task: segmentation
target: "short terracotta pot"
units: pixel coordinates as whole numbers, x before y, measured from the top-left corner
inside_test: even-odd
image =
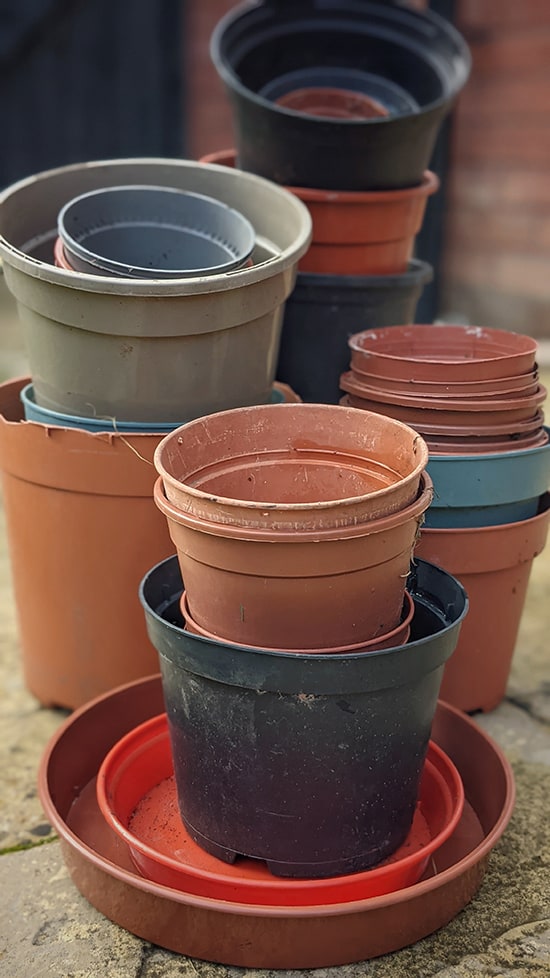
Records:
[[[169,502],[199,519],[245,527],[257,527],[272,531],[322,530],[352,525],[387,516],[409,505],[417,496],[421,474],[429,458],[423,439],[409,427],[376,414],[366,417],[363,413],[330,405],[280,404],[221,412],[191,422],[165,436],[155,454],[155,465],[162,478]]]
[[[517,395],[507,399],[494,396],[462,398],[458,399],[415,396],[402,393],[389,393],[362,383],[355,373],[348,371],[340,377],[340,386],[344,391],[364,400],[366,409],[375,410],[371,405],[378,404],[381,412],[410,424],[417,423],[420,430],[426,425],[468,425],[472,427],[511,423],[526,420],[532,417],[546,399],[547,391],[542,385],[537,385],[534,393],[524,396]]]
[[[389,116],[388,109],[375,99],[361,92],[329,87],[306,87],[292,90],[276,99],[276,104],[291,110],[316,117],[347,119],[364,119]]]
[[[414,246],[414,240],[422,225],[428,197],[438,191],[439,181],[437,175],[427,169],[420,184],[406,189],[387,191],[350,192],[290,186],[286,188],[296,195],[309,208],[313,226],[311,247],[299,262],[299,270],[303,272],[338,275],[369,275],[400,274],[406,271]],[[234,167],[236,163],[236,151],[228,150],[202,157],[202,162],[211,162]]]
[[[378,651],[388,648],[398,647],[407,643],[410,633],[410,626],[415,610],[414,602],[409,592],[405,591],[401,621],[394,629],[368,642],[345,646],[323,649],[268,649],[264,651],[295,654],[297,652],[308,655],[317,654],[348,654]],[[224,636],[216,635],[198,625],[194,620],[189,609],[186,592],[184,591],[181,598],[181,612],[185,620],[185,628],[192,633],[211,640],[221,641],[229,645],[234,644],[226,640]]]
[[[330,530],[277,531],[209,522],[174,506],[165,496],[161,478],[155,485],[155,502],[168,521],[169,531],[176,548],[193,618],[201,627],[217,635],[223,634],[229,642],[262,648],[299,649],[324,649],[367,642],[395,628],[400,620],[407,574],[423,516],[432,499],[432,481],[423,473],[419,495],[412,504],[386,518]]]
[[[149,675],[156,667],[156,655],[146,635],[137,592],[139,580],[151,563],[173,551],[166,526],[151,499],[154,477],[152,454],[162,434],[128,435],[105,433],[99,434],[24,421],[20,392],[30,379],[23,378],[0,384],[0,463],[9,548],[25,683],[42,704],[74,708],[121,683]]]
[[[535,370],[536,340],[522,334],[482,327],[446,324],[418,325],[414,324],[365,331],[350,337],[351,366],[354,371],[396,379],[445,383],[492,380],[529,372]]]
[[[518,522],[496,526],[461,529],[423,529],[417,551],[418,556],[443,568],[460,579],[468,594],[470,605],[453,658],[447,663],[440,695],[459,709],[469,712],[476,710],[488,711],[494,709],[504,697],[525,600],[533,559],[544,550],[548,531],[550,497],[546,494],[541,504],[541,512],[532,518]]]

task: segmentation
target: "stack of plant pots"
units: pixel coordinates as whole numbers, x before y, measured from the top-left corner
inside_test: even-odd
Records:
[[[268,3],[236,8],[221,21],[213,35],[210,52],[233,105],[237,150],[217,155],[217,162],[232,163],[286,185],[309,207],[313,222],[312,245],[301,261],[295,289],[286,305],[277,376],[292,385],[306,402],[338,403],[340,375],[348,363],[347,338],[362,328],[412,322],[423,285],[431,279],[432,268],[413,259],[414,240],[423,220],[428,197],[438,189],[437,176],[427,169],[438,130],[468,76],[470,55],[462,38],[448,22],[429,11],[419,12],[389,3],[309,0],[296,5]]]
[[[297,262],[310,240],[310,218],[304,206],[285,190],[249,174],[171,160],[120,160],[70,166],[40,174],[8,188],[0,199],[0,249],[6,282],[16,299],[32,375],[0,386],[0,461],[26,684],[41,702],[73,708],[114,686],[154,672],[157,663],[139,610],[138,583],[147,569],[172,551],[165,523],[152,502],[154,450],[165,433],[190,418],[223,408],[283,399],[288,392],[273,390],[283,304],[293,285]]]
[[[463,590],[448,574],[424,563],[406,586],[421,521],[432,497],[425,442],[407,426],[373,415],[366,426],[363,412],[329,405],[282,404],[223,412],[191,422],[166,436],[156,450],[155,503],[166,517],[178,559],[157,566],[146,578],[141,591],[151,637],[159,653],[181,818],[190,837],[210,854],[230,863],[240,854],[265,861],[274,875],[324,877],[367,869],[399,848],[411,827],[444,663],[454,648],[458,627],[467,607]]]
[[[471,609],[456,652],[446,671],[443,686],[444,698],[465,710],[493,709],[504,696],[533,559],[544,549],[548,527],[547,491],[550,484],[550,443],[541,408],[547,391],[538,383],[535,340],[522,334],[467,326],[414,326],[366,331],[350,338],[351,369],[340,378],[345,394],[342,403],[406,422],[425,437],[430,451],[428,470],[434,482],[434,498],[429,510],[417,553],[447,569],[462,581],[470,597]]]

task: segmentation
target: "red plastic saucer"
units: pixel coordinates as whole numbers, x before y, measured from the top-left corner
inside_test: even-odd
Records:
[[[262,906],[274,905],[294,907],[322,905],[358,900],[390,893],[416,883],[424,873],[433,854],[455,830],[463,811],[464,791],[459,773],[444,751],[434,743],[430,743],[421,784],[420,795],[411,830],[403,845],[390,857],[374,868],[358,873],[322,879],[286,880],[274,877],[262,861],[242,857],[234,865],[228,865],[204,851],[192,841],[180,819],[166,716],[162,714],[136,727],[114,745],[101,765],[97,781],[98,804],[108,823],[127,845],[135,865],[143,876],[160,884],[198,895]]]

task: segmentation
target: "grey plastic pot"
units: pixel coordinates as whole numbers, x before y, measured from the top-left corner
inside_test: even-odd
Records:
[[[79,416],[114,415],[120,420],[176,422],[228,408],[268,402],[275,374],[284,302],[294,286],[297,262],[309,245],[312,223],[306,207],[288,191],[243,171],[195,162],[157,159],[132,159],[78,164],[38,174],[9,187],[0,197],[0,250],[7,286],[16,298],[23,327],[37,404],[54,410]],[[124,183],[173,187],[213,196],[244,214],[257,232],[252,266],[222,274],[167,280],[128,279],[69,271],[53,266],[53,247],[57,234],[57,215],[66,202],[83,193]]]
[[[88,273],[148,278],[175,278],[227,272],[244,264],[253,250],[255,238],[253,226],[240,213],[212,197],[171,188],[132,185],[91,191],[71,200],[62,209],[58,218],[58,228],[64,251],[72,269]]]

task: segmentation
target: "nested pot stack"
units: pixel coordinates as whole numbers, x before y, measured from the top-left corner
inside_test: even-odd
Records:
[[[37,175],[8,188],[0,198],[0,247],[7,284],[16,297],[33,378],[4,384],[0,393],[1,462],[26,682],[41,702],[73,708],[117,684],[146,675],[154,669],[155,657],[136,607],[137,585],[146,568],[171,551],[166,526],[151,499],[154,482],[152,455],[163,434],[190,418],[228,406],[294,398],[293,391],[273,387],[283,302],[294,281],[296,262],[310,239],[310,218],[304,206],[286,191],[246,173],[215,170],[189,161],[155,160],[119,160],[66,167]],[[131,526],[140,528],[130,543]]]
[[[431,278],[431,268],[413,263],[414,240],[422,224],[428,198],[438,190],[438,177],[427,169],[439,126],[468,77],[471,58],[462,37],[446,22],[430,12],[414,12],[371,1],[360,9],[353,3],[313,3],[302,8],[261,3],[257,9],[239,8],[222,19],[212,36],[211,53],[216,67],[226,87],[233,109],[237,149],[210,155],[207,160],[262,173],[287,186],[309,207],[313,224],[312,244],[301,260],[295,289],[286,306],[277,376],[292,385],[306,402],[338,403],[338,379],[347,362],[346,340],[358,329],[413,321],[421,288]],[[370,71],[365,70],[365,51],[373,53]]]
[[[350,338],[351,369],[341,377],[342,389],[347,392],[341,403],[406,421],[425,436],[430,452],[428,470],[434,482],[434,498],[426,517],[419,553],[460,577],[469,594],[472,606],[455,655],[444,676],[443,695],[463,710],[492,709],[503,699],[522,614],[532,561],[545,546],[548,527],[547,491],[550,483],[550,449],[548,428],[544,428],[542,406],[547,392],[538,382],[535,341],[526,335],[475,327],[442,325],[405,327],[367,331]]]

